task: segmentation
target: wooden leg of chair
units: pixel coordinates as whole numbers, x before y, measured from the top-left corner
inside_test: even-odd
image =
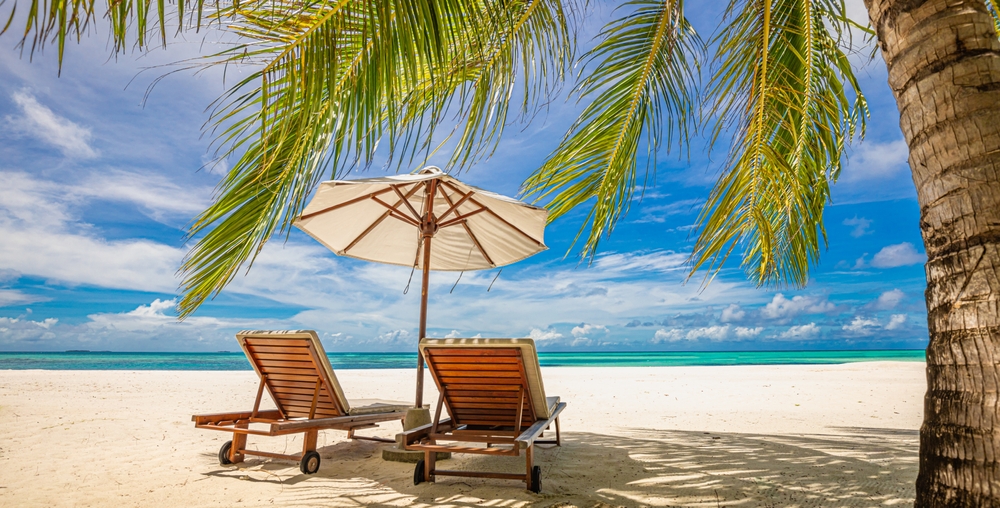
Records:
[[[556,444],[557,446],[561,446],[560,426],[559,422],[559,418],[557,417],[555,421],[556,431]]]
[[[437,452],[433,451],[425,450],[424,480],[428,482],[434,482],[434,473]]]
[[[532,477],[533,457],[533,445],[529,445],[525,450],[526,468],[526,474],[525,478],[527,490],[531,491],[533,487]]]
[[[316,450],[317,443],[318,437],[318,430],[309,430],[304,433],[304,438],[303,449],[302,453],[304,456],[307,452]]]
[[[244,461],[244,454],[242,453],[246,447],[247,438],[247,434],[234,432],[231,446],[229,454],[230,454],[229,460],[233,463],[240,463]]]

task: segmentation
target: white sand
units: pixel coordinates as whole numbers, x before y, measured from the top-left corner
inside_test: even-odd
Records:
[[[0,371],[0,506],[359,506],[363,505],[422,506],[879,506],[912,504],[925,379],[923,363],[874,362],[831,366],[650,367],[631,368],[543,368],[547,394],[560,396],[569,404],[562,417],[563,447],[536,451],[536,463],[542,467],[542,494],[532,494],[515,481],[443,477],[437,484],[412,485],[412,465],[381,461],[378,443],[346,440],[343,432],[327,431],[320,434],[321,471],[312,476],[301,475],[296,464],[252,458],[237,466],[219,466],[216,455],[227,434],[193,428],[191,414],[250,409],[258,384],[253,372]],[[412,398],[411,370],[344,370],[337,373],[349,397]],[[447,467],[522,471],[523,458],[456,456]],[[251,438],[249,446],[268,451],[294,453],[302,449],[299,437]],[[390,437],[400,429],[394,422],[366,433]]]

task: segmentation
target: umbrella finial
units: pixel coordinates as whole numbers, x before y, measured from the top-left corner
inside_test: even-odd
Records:
[[[444,173],[439,167],[435,166],[427,166],[417,171],[417,174],[440,174]]]

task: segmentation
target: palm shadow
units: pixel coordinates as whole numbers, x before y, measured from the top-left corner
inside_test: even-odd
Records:
[[[412,485],[413,465],[381,461],[379,444],[367,442],[341,442],[319,449],[324,462],[317,475],[302,475],[294,464],[269,461],[247,462],[241,471],[205,473],[215,476],[249,476],[263,482],[282,482],[281,502],[290,506],[326,504],[341,506],[392,505],[475,506],[489,505],[510,506],[596,507],[619,506],[873,506],[912,505],[917,467],[917,432],[897,429],[830,428],[835,433],[810,435],[768,435],[644,429],[620,429],[617,435],[564,432],[563,447],[536,449],[536,464],[542,466],[542,494],[532,494],[516,481],[448,477],[431,484]],[[447,468],[523,472],[523,458],[461,455],[447,462]]]

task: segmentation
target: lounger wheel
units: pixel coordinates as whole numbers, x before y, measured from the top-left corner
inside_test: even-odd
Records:
[[[414,475],[413,479],[414,485],[418,485],[424,481],[425,463],[424,459],[420,459],[416,464],[414,471]]]
[[[317,472],[320,466],[321,459],[319,454],[315,451],[309,451],[304,454],[300,463],[300,469],[303,474],[313,474]]]
[[[219,461],[220,465],[230,465],[234,463],[230,459],[230,453],[232,445],[232,441],[231,440],[224,443],[220,449],[218,456]]]
[[[540,467],[536,465],[532,467],[531,474],[532,485],[530,490],[535,493],[541,493],[541,471]]]

